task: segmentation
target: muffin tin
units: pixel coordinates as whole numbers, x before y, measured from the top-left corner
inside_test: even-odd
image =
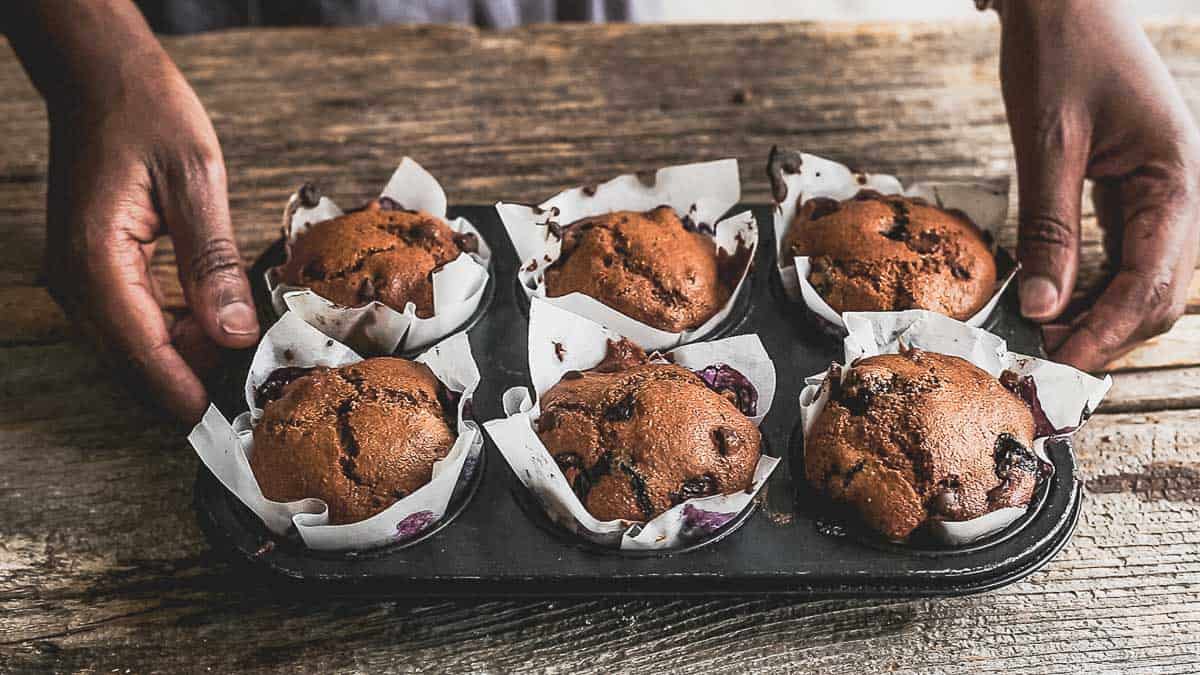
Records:
[[[438,527],[403,545],[350,554],[315,553],[293,540],[274,536],[201,465],[194,496],[201,525],[213,545],[265,572],[267,580],[316,592],[382,597],[445,596],[696,595],[778,593],[805,596],[897,596],[953,595],[984,591],[1015,581],[1038,569],[1066,543],[1077,522],[1082,495],[1069,440],[1055,440],[1047,446],[1056,471],[1041,487],[1027,514],[1008,528],[976,544],[954,548],[918,541],[905,544],[887,543],[839,513],[806,486],[801,470],[797,399],[805,378],[841,358],[841,342],[824,332],[805,309],[786,300],[775,274],[770,228],[771,206],[750,204],[733,210],[752,208],[761,227],[756,266],[733,315],[712,336],[757,332],[772,357],[778,374],[774,406],[761,425],[768,451],[783,458],[756,504],[701,545],[668,554],[627,553],[597,548],[550,523],[488,440],[472,483],[459,495]],[[526,368],[527,301],[514,281],[518,260],[492,207],[468,206],[449,210],[474,222],[493,250],[491,288],[481,310],[465,325],[483,378],[475,397],[475,415],[480,422],[502,416],[501,394],[511,386],[530,386]],[[1042,355],[1037,328],[1019,317],[1011,288],[986,328],[1006,339],[1015,351]],[[238,354],[223,369],[216,396],[223,413],[235,415],[249,355]],[[282,260],[281,244],[264,253],[250,275],[264,312],[270,312],[259,271]]]

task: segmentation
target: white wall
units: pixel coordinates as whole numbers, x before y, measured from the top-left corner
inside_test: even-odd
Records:
[[[861,20],[874,21],[883,20],[994,19],[975,11],[973,0],[636,0],[634,4],[636,21],[697,22],[799,20]],[[1165,17],[1190,15],[1200,17],[1200,0],[1126,0],[1143,16]]]

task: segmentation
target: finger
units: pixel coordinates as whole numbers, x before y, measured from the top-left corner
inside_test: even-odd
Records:
[[[126,385],[147,389],[153,400],[182,421],[191,423],[199,419],[207,406],[208,398],[203,385],[172,344],[162,312],[151,291],[149,272],[138,249],[138,242],[117,231],[110,240],[96,250],[94,259],[89,265],[91,306],[90,317],[105,347],[133,369],[133,376],[125,380]]]
[[[156,183],[168,230],[175,244],[181,284],[193,315],[206,335],[219,345],[232,348],[243,348],[254,344],[260,331],[250,288],[233,235],[229,213],[225,172],[219,149],[211,153],[171,160],[157,174],[163,178]]]
[[[220,350],[207,335],[194,316],[188,314],[178,318],[170,328],[171,341],[190,368],[203,380],[206,374],[217,368],[220,362]]]
[[[1066,307],[1075,284],[1079,259],[1080,213],[1087,147],[1085,125],[1069,111],[1055,111],[1040,118],[1032,135],[1016,145],[1020,205],[1017,256],[1022,267],[1019,282],[1021,313],[1032,320],[1045,321],[1058,317]]]
[[[1086,317],[1079,322],[1068,339],[1054,354],[1055,358],[1084,369],[1097,370],[1138,342],[1168,330],[1183,312],[1186,303],[1187,285],[1195,262],[1200,210],[1195,189],[1188,184],[1189,179],[1148,168],[1126,179],[1121,186],[1121,203],[1125,205],[1120,268]]]

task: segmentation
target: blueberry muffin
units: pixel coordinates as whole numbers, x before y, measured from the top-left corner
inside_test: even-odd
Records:
[[[368,359],[342,368],[287,368],[276,371],[256,392],[264,414],[254,430],[254,449],[249,462],[265,498],[283,502],[316,497],[328,503],[331,525],[361,521],[377,513],[431,481],[433,464],[444,457],[456,440],[454,395],[441,384],[427,366],[405,359],[385,357]]]
[[[309,288],[334,303],[347,306],[360,306],[376,300],[401,312],[409,301],[415,303],[417,315],[425,319],[433,315],[433,273],[465,252],[475,252],[479,246],[474,234],[456,234],[442,219],[426,212],[401,209],[393,200],[381,198],[356,211],[312,225],[294,241],[281,275],[284,283]]]
[[[798,256],[810,256],[809,282],[835,311],[893,311],[925,308],[963,321],[981,309],[994,293],[997,273],[994,256],[986,236],[963,212],[943,210],[920,199],[865,190],[842,202],[819,197],[804,202],[790,225],[781,250],[786,260]]]
[[[738,270],[732,270],[738,265],[719,254],[713,239],[679,218],[671,207],[662,206],[646,212],[620,211],[580,220],[563,228],[561,255],[545,272],[547,295],[554,297],[581,292],[624,314],[661,330],[675,332],[697,328],[719,311],[729,299]]]
[[[1004,507],[1028,506],[1044,468],[1031,448],[1035,435],[1034,417],[1025,403],[989,374],[961,358],[914,349],[853,362],[840,386],[836,372],[825,380],[831,396],[805,439],[804,466],[807,480],[818,491],[856,511],[867,525],[893,540],[903,540],[929,521],[966,521]]]
[[[634,344],[624,340],[610,344],[606,360],[587,372],[571,371],[543,395],[536,431],[588,511],[599,520],[647,521],[687,499],[734,492],[750,488],[760,452],[760,431],[740,406],[754,405],[755,398],[743,390],[749,382],[732,383],[732,378],[710,378],[719,390],[710,387],[702,376],[671,363],[654,363]]]

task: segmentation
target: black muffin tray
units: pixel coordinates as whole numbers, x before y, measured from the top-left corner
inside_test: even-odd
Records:
[[[760,239],[754,270],[732,317],[710,338],[757,332],[777,369],[777,390],[772,408],[762,424],[767,452],[783,458],[754,505],[701,546],[666,554],[632,554],[599,549],[554,526],[539,509],[488,438],[474,482],[455,499],[442,523],[414,542],[348,555],[308,551],[294,538],[275,536],[202,466],[194,490],[200,524],[216,550],[226,552],[262,573],[262,583],[303,587],[306,592],[383,597],[416,596],[506,596],[787,594],[801,596],[925,596],[976,593],[1014,582],[1041,567],[1064,546],[1077,523],[1082,495],[1069,440],[1047,444],[1055,471],[1042,485],[1029,512],[1009,528],[980,542],[957,549],[919,541],[902,545],[885,541],[835,511],[808,489],[799,466],[798,397],[806,377],[841,359],[841,342],[822,330],[813,316],[784,297],[775,268],[770,206],[750,205],[759,221]],[[470,206],[450,210],[474,223],[493,249],[492,278],[485,306],[465,327],[483,378],[474,399],[475,416],[480,422],[503,416],[500,395],[511,386],[529,386],[526,362],[527,300],[515,281],[517,258],[492,207]],[[1011,287],[987,328],[1007,339],[1011,350],[1041,356],[1039,331],[1019,317]],[[220,408],[230,418],[245,409],[241,391],[250,357],[244,352],[229,361],[213,391]],[[263,254],[251,274],[266,322],[271,319],[261,271],[282,261],[282,241]]]

